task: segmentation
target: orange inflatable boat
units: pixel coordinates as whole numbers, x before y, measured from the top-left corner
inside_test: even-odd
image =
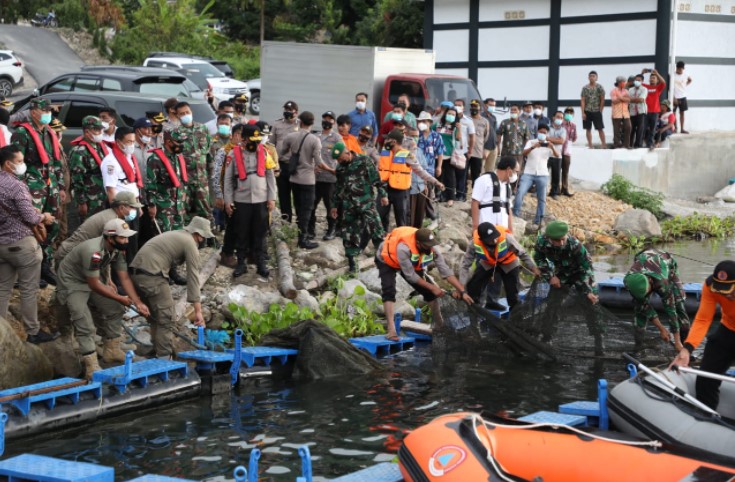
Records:
[[[606,438],[616,436],[608,432],[593,433],[567,427],[554,427],[544,424],[534,424],[502,419],[485,420],[477,414],[458,413],[440,417],[410,433],[399,451],[400,469],[406,482],[497,482],[519,481],[568,482],[582,481],[611,482],[635,482],[696,481],[723,482],[735,480],[735,467],[722,466],[662,450],[658,442]]]

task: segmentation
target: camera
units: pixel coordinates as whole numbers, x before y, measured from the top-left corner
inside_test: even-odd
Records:
[[[543,142],[541,142],[540,145],[542,147],[548,147],[549,143],[545,141]]]

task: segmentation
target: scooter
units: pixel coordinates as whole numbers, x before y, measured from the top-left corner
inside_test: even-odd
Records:
[[[54,11],[49,11],[46,15],[39,13],[36,14],[35,18],[31,20],[31,24],[36,27],[49,27],[53,28],[58,27],[58,21],[56,15]]]

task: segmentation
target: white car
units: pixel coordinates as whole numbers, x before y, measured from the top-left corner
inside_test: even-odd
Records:
[[[209,89],[218,101],[227,100],[232,97],[237,95],[244,94],[249,98],[250,94],[247,84],[228,77],[218,69],[206,61],[196,59],[177,57],[148,57],[142,65],[150,67],[160,67],[175,70],[186,76],[203,90]]]
[[[260,115],[260,102],[261,80],[260,78],[248,80],[247,84],[251,94],[250,98],[250,112],[254,115]]]
[[[24,80],[23,75],[22,64],[11,50],[0,50],[0,96],[4,97],[8,97],[12,94],[14,87],[22,84]]]

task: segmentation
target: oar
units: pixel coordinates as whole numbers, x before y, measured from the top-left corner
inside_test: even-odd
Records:
[[[624,358],[634,365],[639,370],[644,372],[656,380],[671,391],[672,394],[688,402],[692,405],[718,418],[720,417],[719,413],[701,402],[662,376],[650,369],[628,354],[627,353],[623,353]]]
[[[709,372],[681,366],[673,365],[671,370],[695,374],[702,377],[709,378],[725,382],[735,383],[735,377],[713,373]]]

